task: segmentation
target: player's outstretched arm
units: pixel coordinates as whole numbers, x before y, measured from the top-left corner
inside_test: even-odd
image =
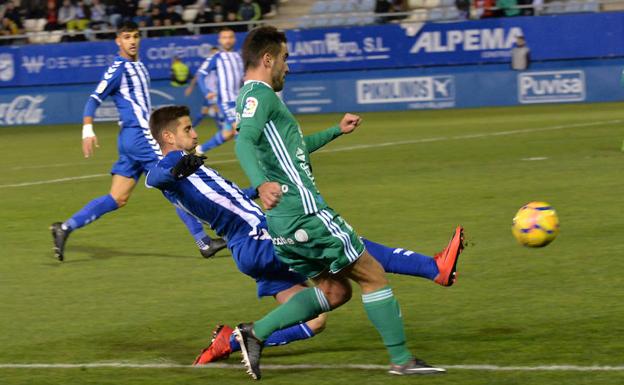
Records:
[[[309,153],[311,153],[319,149],[333,140],[343,134],[348,134],[354,131],[357,126],[361,123],[361,118],[357,115],[346,113],[343,117],[338,125],[305,137],[304,140]]]

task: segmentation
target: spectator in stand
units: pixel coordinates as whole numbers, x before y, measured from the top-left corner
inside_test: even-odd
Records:
[[[78,0],[75,7],[76,11],[76,16],[75,29],[81,31],[85,30],[88,26],[90,22],[91,14],[91,9],[85,4],[83,0]]]
[[[463,19],[468,19],[470,16],[470,0],[455,0],[455,5],[459,12],[460,18]]]
[[[0,21],[0,36],[6,36],[17,35],[21,33],[17,25],[10,19],[4,16]],[[0,44],[4,45],[5,44],[11,44],[13,40],[5,39],[0,40]]]
[[[257,2],[261,8],[261,12],[263,17],[272,17],[276,15],[277,13],[278,1],[276,0],[258,0]]]
[[[177,7],[175,6],[168,6],[167,8],[167,12],[165,18],[171,20],[172,24],[176,25],[179,24],[183,24],[183,20],[181,14],[177,12]]]
[[[521,12],[517,7],[517,0],[496,0],[496,7],[499,8],[499,15],[501,16],[510,17],[515,16],[519,16]]]
[[[219,2],[222,6],[224,15],[228,15],[230,13],[238,14],[239,4],[240,6],[240,0],[223,0]],[[226,17],[227,20],[227,16]]]
[[[228,12],[226,16],[226,22],[239,22],[237,13],[232,12]],[[235,32],[243,32],[247,31],[247,26],[245,25],[232,25],[227,27],[230,28]]]
[[[153,30],[148,32],[148,37],[160,37],[164,36],[164,30]],[[152,16],[152,26],[155,27],[162,27],[163,25],[163,19],[159,18],[153,18]]]
[[[50,31],[59,29],[58,20],[58,14],[57,10],[56,1],[52,0],[48,0],[46,8],[46,13],[45,18],[47,22],[43,30]]]
[[[137,24],[139,28],[146,27],[151,25],[151,19],[147,14],[146,16],[146,12],[144,8],[138,8],[135,15],[132,20],[135,24]]]
[[[108,19],[105,6],[102,4],[100,0],[91,0],[90,13],[91,14],[89,26],[90,28],[94,28],[109,27]]]
[[[47,0],[21,0],[20,7],[26,19],[40,19],[46,17],[46,6]]]
[[[138,1],[134,0],[121,0],[119,3],[119,9],[122,16],[122,21],[126,22],[127,21],[131,21],[134,16],[136,15],[136,11],[138,7]]]
[[[10,20],[11,21],[16,25],[18,29],[21,29],[23,26],[21,21],[21,17],[19,7],[15,6],[15,4],[12,0],[8,0],[5,5],[5,9],[3,17]]]
[[[147,11],[149,13],[153,14],[155,9],[157,9],[159,15],[166,15],[167,13],[167,4],[162,0],[152,0],[152,2],[150,6]]]
[[[74,29],[76,18],[76,7],[72,4],[70,0],[63,0],[62,6],[58,10],[58,23],[61,28],[65,28],[69,30],[70,28]]]
[[[517,0],[517,5],[522,7],[523,8],[519,9],[520,15],[525,16],[532,16],[533,14],[533,8],[529,6],[531,6],[533,2],[532,0]]]
[[[238,13],[238,20],[243,21],[254,21],[258,20],[262,17],[260,6],[255,2],[251,0],[244,0],[242,4],[240,5]],[[246,26],[248,30],[254,27],[253,23]]]
[[[494,9],[496,6],[496,0],[474,0],[475,14],[476,18],[490,18],[499,16],[498,11]]]

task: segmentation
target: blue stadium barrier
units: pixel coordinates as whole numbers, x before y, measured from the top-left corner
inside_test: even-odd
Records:
[[[420,69],[382,70],[324,73],[322,77],[315,74],[295,74],[289,75],[283,95],[286,102],[294,113],[359,112],[416,109],[467,108],[491,106],[507,106],[544,103],[604,102],[624,100],[624,91],[619,82],[624,59],[572,61],[534,64],[529,70],[521,72],[510,70],[508,65],[498,65],[443,67]],[[13,125],[75,123],[78,131],[84,104],[97,82],[87,85],[5,88],[0,95],[0,126]],[[167,81],[155,81],[152,85],[152,98],[154,107],[172,104],[188,104],[194,112],[200,108],[201,98],[197,91],[187,99],[183,94],[184,88],[171,86]],[[116,109],[108,99],[97,111],[96,121],[117,120]]]
[[[365,70],[446,65],[488,64],[509,62],[511,48],[517,35],[524,35],[531,50],[532,60],[537,61],[624,57],[624,12],[614,13],[576,14],[542,17],[514,17],[449,23],[397,24],[351,27],[328,27],[337,20],[321,20],[323,28],[288,31],[290,56],[289,65],[292,73]],[[67,43],[40,46],[0,47],[0,88],[17,86],[91,83],[97,80],[115,55],[116,47],[113,42],[93,42],[89,43]],[[194,72],[216,43],[216,35],[144,39],[141,45],[141,58],[150,72],[152,79],[167,79],[172,57],[179,56]],[[238,39],[239,48],[245,34],[239,34]]]

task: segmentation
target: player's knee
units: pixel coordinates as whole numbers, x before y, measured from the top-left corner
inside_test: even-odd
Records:
[[[321,314],[316,318],[307,322],[307,325],[312,331],[315,335],[320,333],[325,330],[326,325],[327,315],[328,314],[325,313]]]
[[[333,287],[328,291],[324,291],[326,297],[330,305],[331,309],[334,309],[344,304],[350,300],[352,296],[352,290],[350,285],[342,285],[338,287]]]
[[[232,139],[234,136],[234,130],[224,130],[222,134],[224,139],[227,141],[228,140]]]
[[[113,196],[113,198],[117,204],[118,208],[121,208],[128,204],[129,196]]]

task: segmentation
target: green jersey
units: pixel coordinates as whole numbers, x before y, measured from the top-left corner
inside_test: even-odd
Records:
[[[316,186],[310,161],[310,153],[320,148],[341,134],[340,128],[336,126],[309,136],[304,137],[298,123],[286,106],[269,85],[260,81],[247,81],[241,89],[236,103],[237,127],[239,133],[236,143],[236,153],[242,168],[255,188],[266,182],[278,182],[282,189],[282,197],[277,206],[267,212],[267,216],[292,216],[304,214],[314,214],[327,207]]]

